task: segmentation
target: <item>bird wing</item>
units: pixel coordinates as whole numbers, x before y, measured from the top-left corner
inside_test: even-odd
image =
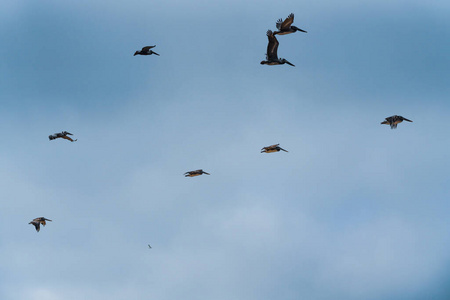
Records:
[[[28,224],[30,224],[34,225],[37,232],[41,231],[40,230],[40,223],[35,221],[35,220],[32,221]]]
[[[277,51],[277,50],[279,43],[278,41],[271,30],[269,30],[267,31],[268,41],[267,54],[267,58],[269,61],[274,60],[278,60]]]
[[[281,26],[283,22],[283,20],[282,19],[278,19],[276,23],[276,26],[278,30],[281,30]]]
[[[72,142],[77,141],[75,140],[74,140],[71,138],[67,136],[62,136],[61,138],[68,140]]]
[[[278,29],[282,30],[288,30],[292,24],[294,20],[294,14],[292,13],[283,21],[285,22],[282,22],[280,26],[281,28]]]
[[[143,47],[141,51],[144,52],[148,52],[150,49],[155,47],[156,45],[152,46],[147,46]]]

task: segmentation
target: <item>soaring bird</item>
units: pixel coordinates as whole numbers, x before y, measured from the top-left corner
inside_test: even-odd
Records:
[[[299,31],[307,33],[307,31],[301,29],[295,26],[290,25],[293,23],[294,19],[294,15],[292,12],[283,22],[282,19],[279,19],[276,24],[276,26],[279,31],[276,31],[275,30],[274,35],[283,35],[293,33],[297,31]]]
[[[37,232],[41,231],[40,230],[40,225],[42,224],[44,226],[46,225],[46,221],[52,221],[52,220],[44,218],[45,217],[34,218],[31,222],[28,223],[34,225]]]
[[[295,67],[296,66],[286,60],[287,59],[281,58],[279,59],[277,54],[277,50],[279,43],[278,41],[271,30],[268,30],[266,34],[267,34],[268,38],[268,44],[266,57],[266,61],[261,61],[261,64],[274,65],[278,65],[287,63],[288,64]]]
[[[405,121],[412,122],[414,121],[405,118],[401,116],[395,115],[393,116],[391,116],[384,119],[386,120],[380,123],[383,124],[390,125],[391,129],[393,129],[397,128],[397,125],[402,122]]]
[[[152,249],[152,247],[148,244],[149,249]]]
[[[141,49],[143,50],[137,51],[135,52],[133,56],[138,55],[150,55],[154,54],[159,56],[159,54],[149,49],[156,47],[156,45],[152,46],[146,46]]]
[[[191,171],[184,173],[185,177],[193,177],[198,176],[204,174],[210,175],[209,173],[205,172],[201,169],[198,170],[192,171]]]
[[[58,138],[62,138],[68,140],[72,142],[77,141],[77,139],[74,140],[68,136],[66,135],[74,135],[66,131],[62,131],[61,133],[56,133],[52,135],[49,136],[49,140],[53,140]]]
[[[272,145],[270,146],[264,147],[261,149],[261,153],[268,153],[279,152],[281,150],[287,152],[288,152],[288,151],[280,147],[279,148],[279,144],[274,144],[276,145]]]

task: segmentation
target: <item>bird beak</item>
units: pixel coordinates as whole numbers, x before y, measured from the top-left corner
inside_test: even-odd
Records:
[[[290,65],[295,67],[295,65],[287,61],[285,62]]]
[[[404,120],[410,122],[414,122],[408,119],[404,118]]]

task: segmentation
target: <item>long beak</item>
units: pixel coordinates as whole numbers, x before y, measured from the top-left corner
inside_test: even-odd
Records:
[[[211,175],[209,173],[205,172],[202,173],[204,174]]]
[[[294,66],[295,68],[295,65],[287,61],[285,62],[291,66]]]
[[[414,122],[410,120],[408,120],[410,119],[403,118],[404,120],[410,122]]]
[[[282,150],[286,152],[288,152],[288,151],[282,148],[279,148]]]
[[[152,53],[154,54],[160,56],[158,53],[154,52]]]

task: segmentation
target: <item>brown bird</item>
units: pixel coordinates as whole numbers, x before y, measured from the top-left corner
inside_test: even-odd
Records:
[[[210,175],[209,173],[205,172],[201,169],[198,170],[192,171],[191,171],[184,173],[185,177],[193,177],[198,176],[204,174]]]
[[[42,224],[44,226],[46,225],[46,221],[52,221],[52,220],[44,218],[45,217],[40,217],[32,220],[32,221],[28,223],[31,224],[35,226],[37,232],[41,231],[40,230],[40,225]]]
[[[73,142],[77,141],[77,139],[74,140],[68,136],[66,135],[74,135],[66,131],[62,131],[61,133],[56,133],[52,135],[49,136],[49,140],[53,140],[58,138],[62,138],[70,141]]]
[[[294,15],[292,12],[284,21],[281,19],[280,19],[276,22],[276,26],[279,31],[276,31],[272,34],[277,35],[283,35],[293,33],[297,31],[299,31],[307,33],[307,31],[301,29],[295,26],[290,25],[293,23],[294,19]]]
[[[154,54],[160,56],[159,54],[149,49],[156,47],[156,45],[152,46],[146,46],[141,49],[143,50],[138,51],[137,50],[133,56],[138,55],[150,55]]]
[[[277,51],[279,44],[278,40],[276,38],[271,30],[267,30],[266,34],[268,38],[268,44],[267,48],[266,59],[265,61],[261,61],[260,64],[273,65],[279,65],[287,63],[287,64],[295,67],[296,66],[291,63],[283,58],[278,58]]]
[[[279,148],[279,144],[274,144],[276,145],[272,145],[270,146],[264,147],[261,149],[261,153],[268,153],[279,152],[281,150],[287,152],[288,152],[288,151],[280,147]]]
[[[397,128],[397,125],[403,121],[414,122],[401,116],[395,115],[390,117],[385,118],[385,121],[381,122],[381,124],[383,124],[390,125],[391,129],[393,129]]]

